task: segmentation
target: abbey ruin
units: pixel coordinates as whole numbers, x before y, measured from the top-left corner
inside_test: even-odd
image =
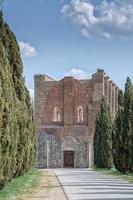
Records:
[[[97,69],[97,73],[93,74],[91,79],[85,80],[78,80],[72,77],[64,77],[62,80],[58,81],[55,80],[46,75],[35,75],[35,115],[37,126],[37,137],[38,147],[36,163],[36,167],[43,168],[53,168],[68,167],[81,168],[92,167],[93,163],[93,142],[95,127],[95,122],[97,113],[100,107],[100,104],[103,96],[105,96],[107,102],[110,106],[112,117],[114,119],[118,108],[118,91],[119,89],[115,83],[105,74],[104,70]]]

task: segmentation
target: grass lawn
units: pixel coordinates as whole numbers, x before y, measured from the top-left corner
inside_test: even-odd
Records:
[[[102,169],[94,168],[95,171],[109,175],[117,176],[117,177],[127,181],[131,183],[133,183],[133,174],[132,173],[128,173],[124,174],[120,172],[115,169]]]
[[[19,196],[24,193],[27,189],[31,187],[35,187],[37,184],[37,180],[40,175],[41,177],[41,172],[38,170],[34,168],[33,168],[29,170],[24,176],[13,179],[10,183],[8,183],[4,189],[0,191],[0,200],[17,200]]]

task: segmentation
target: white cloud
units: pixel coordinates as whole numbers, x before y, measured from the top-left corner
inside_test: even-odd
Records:
[[[34,47],[30,44],[25,42],[19,41],[19,45],[22,56],[27,57],[32,57],[36,56],[37,52],[35,48],[36,47]]]
[[[88,78],[88,74],[83,70],[79,68],[72,68],[67,74],[67,76],[71,76],[77,79],[87,79]]]
[[[110,39],[115,37],[124,38],[133,38],[133,1],[131,0],[114,0],[110,1],[106,0],[102,0],[96,5],[93,0],[69,0],[69,2],[63,5],[61,9],[61,14],[65,17],[71,20],[74,24],[78,25],[79,28],[81,33],[84,37],[90,37],[105,38]]]
[[[91,38],[91,36],[87,30],[83,28],[80,30],[80,31],[82,35],[83,36],[87,38]]]

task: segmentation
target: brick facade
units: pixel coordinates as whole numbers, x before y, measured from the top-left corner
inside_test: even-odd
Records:
[[[92,79],[84,80],[77,80],[72,77],[66,77],[60,81],[56,81],[53,79],[45,75],[35,75],[34,79],[35,81],[35,117],[37,125],[37,133],[38,149],[36,163],[36,167],[48,167],[53,168],[60,167],[64,167],[64,152],[69,151],[74,152],[74,167],[80,168],[81,167],[91,167],[93,164],[93,141],[95,126],[96,115],[99,109],[102,97],[104,95],[107,101],[110,106],[112,113],[112,117],[114,118],[117,111],[118,103],[118,88],[109,77],[105,74],[104,70],[98,69],[96,73],[92,75]]]

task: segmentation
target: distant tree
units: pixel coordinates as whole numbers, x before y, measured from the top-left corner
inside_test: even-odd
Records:
[[[101,168],[101,156],[102,158],[101,151],[101,146],[100,146],[102,142],[101,141],[102,137],[101,139],[101,130],[102,132],[100,124],[101,124],[101,123],[100,119],[101,120],[100,112],[98,112],[96,120],[95,134],[94,137],[94,162],[95,166]]]
[[[122,170],[123,172],[130,171],[131,161],[131,135],[132,135],[131,133],[132,129],[131,124],[132,118],[131,120],[132,114],[132,109],[133,93],[133,89],[131,81],[129,77],[128,77],[125,85],[124,102],[124,107],[123,124],[123,145],[124,149],[123,156],[123,161]]]
[[[113,158],[114,164],[117,170],[121,171],[121,169],[123,165],[123,155],[124,151],[123,144],[123,125],[124,121],[123,121],[124,105],[124,96],[122,90],[120,90],[118,96],[118,110],[116,118],[114,122],[112,138],[113,142],[112,141],[113,145]]]
[[[131,161],[130,166],[130,170],[133,174],[133,102],[132,100],[131,113],[131,148],[130,155],[131,157],[130,156]]]
[[[97,116],[96,122],[96,126],[94,140],[94,163],[97,168],[111,168],[112,166],[112,120],[111,116],[110,109],[105,100],[103,97],[100,110]]]
[[[133,86],[131,81],[129,77],[128,77],[125,85],[125,89],[124,96],[123,96],[122,92],[119,92],[119,106],[117,116],[115,122],[115,126],[113,134],[113,157],[115,166],[119,171],[124,173],[128,171],[132,171],[133,169]]]

